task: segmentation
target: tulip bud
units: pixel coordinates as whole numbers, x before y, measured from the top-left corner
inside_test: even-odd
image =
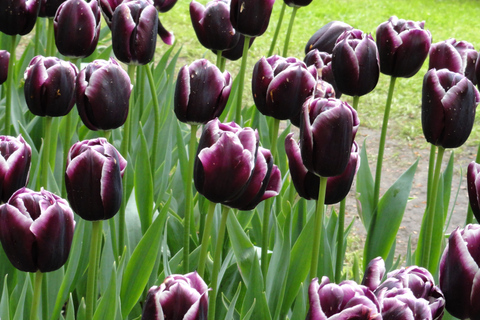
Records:
[[[34,115],[56,117],[63,116],[69,113],[75,102],[75,83],[78,72],[77,67],[70,62],[67,62],[55,57],[50,57],[36,56],[31,61],[24,74],[25,82],[24,90],[25,98],[28,108]]]
[[[208,307],[208,288],[205,282],[196,271],[185,275],[171,275],[167,277],[161,285],[152,287],[148,292],[146,300],[143,309],[142,320],[178,319],[189,320],[194,320],[207,319]]]
[[[321,52],[325,52],[331,54],[339,36],[346,31],[353,29],[350,25],[340,21],[331,21],[315,32],[312,36],[308,41],[305,48],[305,54],[308,54],[311,50],[316,49]]]
[[[307,170],[302,162],[301,153],[299,145],[293,138],[293,133],[290,133],[285,140],[285,148],[289,163],[290,172],[294,186],[300,196],[308,200],[318,198],[320,179],[316,174]],[[358,145],[354,142],[352,146],[352,150],[348,164],[344,172],[339,176],[328,177],[325,198],[325,205],[334,204],[339,202],[345,198],[350,190],[355,175],[359,169],[360,159],[358,152]]]
[[[474,215],[478,222],[480,220],[480,179],[479,181],[480,175],[480,165],[473,160],[468,166],[467,173],[467,177],[468,193],[470,205]]]
[[[205,7],[194,0],[190,4],[190,14],[193,27],[200,43],[206,48],[214,51],[231,49],[237,45],[240,37],[240,33],[237,33],[230,22],[230,6],[226,0],[212,0]]]
[[[25,187],[28,181],[31,164],[31,147],[26,142],[20,134],[17,138],[9,136],[0,136],[0,194],[2,202],[7,202],[14,192],[23,187]]]
[[[54,17],[56,12],[58,8],[62,3],[66,1],[67,0],[41,0],[40,6],[39,17],[52,18]]]
[[[86,220],[92,221],[109,219],[117,213],[120,207],[122,198],[122,178],[127,162],[115,148],[103,138],[97,138],[99,139],[87,140],[75,143],[69,151],[66,166],[65,181],[68,199],[74,211],[81,217]]]
[[[470,42],[462,41],[457,42],[454,38],[433,44],[432,45],[429,52],[429,69],[435,68],[438,70],[445,68],[451,71],[463,74],[475,85],[476,83],[475,66],[478,56],[478,52],[474,50],[473,46]]]
[[[352,96],[362,96],[372,91],[376,86],[378,82],[380,71],[379,61],[377,47],[371,35],[367,35],[355,28],[354,30],[346,31],[338,38],[332,54],[332,68],[335,82],[342,93]]]
[[[232,85],[232,80],[230,74],[226,71],[223,73],[214,65],[205,59],[194,61],[190,66],[185,66],[180,69],[177,79],[174,100],[174,110],[177,117],[180,121],[195,124],[204,124],[213,119],[220,116],[225,107],[229,97]]]
[[[8,74],[8,68],[9,64],[10,54],[8,51],[4,50],[0,50],[0,85],[1,85],[7,80]]]
[[[150,62],[153,58],[155,51],[158,26],[158,13],[154,6],[145,0],[136,0],[123,3],[116,8],[112,18],[112,23],[111,27],[112,35],[112,45],[115,56],[122,62],[129,64],[139,64],[144,65]]]
[[[295,58],[283,58],[276,55],[268,58],[263,57],[255,65],[252,78],[252,90],[255,103],[259,111],[264,115],[273,117],[280,120],[290,119],[299,117],[303,103],[312,95],[316,82],[317,70],[313,67],[309,68],[301,61]]]
[[[92,54],[97,46],[100,33],[100,20],[101,16],[99,7],[97,1],[91,1],[88,3],[84,0],[68,0],[61,4],[56,13],[54,19],[54,28],[55,40],[58,51],[63,55],[70,57],[84,58]]]
[[[478,91],[474,86],[471,81],[464,76],[444,69],[439,70],[431,69],[426,74],[423,81],[422,98],[422,126],[425,138],[429,143],[446,148],[455,148],[461,146],[468,138],[473,126],[475,115],[476,107],[480,100],[480,96]]]
[[[284,0],[285,4],[286,4],[291,7],[302,7],[307,6],[314,0]]]
[[[240,35],[238,43],[233,47],[233,48],[222,51],[222,57],[223,57],[231,61],[235,61],[243,57],[243,50],[245,42],[245,36],[241,34]],[[249,48],[251,47],[255,39],[255,37],[251,37],[250,40],[249,44]]]
[[[344,172],[350,159],[352,146],[359,124],[357,113],[349,104],[340,100],[331,98],[329,99],[308,99],[303,106],[302,111],[300,129],[300,146],[303,162],[306,168],[310,171],[320,176],[325,177],[337,176]]]
[[[440,287],[445,297],[447,311],[453,316],[460,319],[478,319],[480,316],[480,292],[479,287],[480,247],[479,241],[480,237],[480,226],[477,224],[469,224],[463,229],[458,228],[451,233],[441,259],[439,269],[439,279]]]
[[[109,130],[117,128],[124,124],[128,115],[129,101],[132,87],[129,76],[113,58],[108,61],[102,60],[96,60],[90,64],[80,72],[77,78],[76,91],[76,98],[77,106],[80,117],[85,125],[91,130]]]
[[[109,28],[111,29],[112,20],[115,10],[118,6],[124,2],[124,0],[98,0],[98,3],[101,10],[103,16]]]
[[[162,13],[166,12],[172,9],[177,2],[177,0],[153,0],[155,6],[158,11]]]
[[[308,291],[310,307],[306,320],[331,319],[358,319],[381,320],[381,307],[375,295],[366,287],[358,284],[353,281],[344,281],[337,285],[329,282],[328,277],[323,277],[319,285],[318,278],[314,278],[311,283]]]
[[[36,192],[23,187],[13,194],[6,204],[0,205],[0,240],[6,254],[13,266],[22,271],[35,273],[38,269],[42,272],[48,272],[56,270],[64,265],[68,257],[72,241],[75,223],[73,213],[66,200],[61,198],[50,192],[43,190]]]
[[[420,22],[408,21],[392,16],[389,20],[379,25],[376,31],[377,45],[379,53],[380,65],[380,69],[382,73],[395,77],[400,77],[409,78],[416,74],[420,69],[428,55],[431,43],[431,34],[428,30],[424,30],[424,22]]]
[[[8,35],[26,35],[32,30],[36,22],[39,13],[40,5],[40,0],[2,0],[0,3],[0,31]]]
[[[316,49],[312,49],[314,50],[309,51],[305,57],[304,61],[307,67],[314,65],[316,68],[318,77],[323,80],[332,85],[335,93],[335,98],[339,99],[343,93],[339,89],[335,81],[332,69],[332,65],[331,61],[333,55],[326,52],[321,52]]]
[[[261,36],[267,29],[275,0],[231,0],[230,7],[230,18],[232,25],[236,31],[246,36],[253,37]]]

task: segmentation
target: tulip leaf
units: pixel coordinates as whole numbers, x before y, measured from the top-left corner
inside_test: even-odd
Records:
[[[185,146],[189,144],[185,142],[183,135],[181,127],[181,125],[178,120],[177,122],[177,128],[176,133],[177,143],[179,158],[182,180],[184,183],[184,185],[187,180],[188,162],[188,158]]]
[[[398,179],[386,192],[380,200],[374,215],[369,226],[364,252],[364,270],[369,261],[376,257],[381,256],[384,260],[387,259],[390,250],[396,238],[396,235],[400,226],[409,196],[415,172],[418,164],[418,160],[408,169]]]
[[[10,320],[10,312],[9,314],[10,303],[8,289],[8,281],[7,283],[8,274],[5,276],[3,289],[0,304],[0,319],[3,319]]]
[[[31,305],[26,302],[27,290],[32,290],[32,288],[29,276],[26,276],[22,291],[19,300],[17,301],[17,305],[13,320],[20,320],[27,319],[29,318],[29,314],[24,316],[24,311],[26,304],[27,306]],[[27,313],[30,313],[31,309],[30,311],[28,308]]]
[[[246,293],[243,303],[242,310],[241,314],[244,316],[249,310],[250,306],[255,302],[256,304],[252,314],[253,319],[258,319],[267,320],[271,319],[271,315],[268,307],[267,300],[264,288],[262,272],[260,268],[259,260],[255,252],[252,263],[251,273],[249,278],[249,282]]]
[[[359,215],[364,225],[366,230],[369,230],[369,226],[374,214],[374,181],[369,165],[366,147],[366,140],[364,140],[361,150],[360,155],[360,165],[359,169],[357,173],[356,182],[356,190],[361,206],[359,210]]]
[[[70,293],[70,297],[68,301],[67,313],[66,314],[65,320],[75,320],[75,310],[73,302],[73,298],[71,294]]]
[[[102,295],[94,315],[93,320],[111,319],[115,319],[117,307],[116,303],[117,301],[117,291],[116,287],[117,279],[117,274],[116,270],[115,263],[113,263],[112,272],[111,272],[109,284],[106,290]]]
[[[162,232],[170,205],[171,197],[153,223],[149,228],[138,244],[133,252],[131,257],[127,264],[123,277],[120,291],[122,316],[124,318],[128,315],[135,305],[140,297],[149,279],[151,273],[155,264],[156,258],[160,247]]]
[[[226,301],[226,297],[222,294],[222,299],[224,304],[228,309],[227,314],[226,312],[225,319],[223,320],[234,320],[234,315],[236,303],[240,295],[241,291],[242,284],[240,281],[239,284],[235,294],[232,299],[228,307]]]
[[[77,320],[85,320],[86,318],[86,304],[84,298],[82,298],[79,305],[77,312]]]
[[[300,287],[300,289],[297,296],[295,300],[295,304],[293,310],[291,319],[305,319],[308,306],[306,300],[307,293],[306,292],[305,284],[303,282]]]
[[[139,126],[140,145],[140,149],[136,156],[134,176],[134,187],[136,203],[141,223],[142,234],[144,234],[152,222],[153,216],[153,209],[154,205],[153,198],[153,181],[149,157],[148,145],[142,128],[143,127]]]

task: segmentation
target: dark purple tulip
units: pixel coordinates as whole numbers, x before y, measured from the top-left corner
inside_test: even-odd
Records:
[[[320,176],[325,177],[337,176],[344,172],[350,160],[352,146],[359,124],[359,120],[356,111],[347,103],[337,99],[329,98],[331,99],[308,99],[303,106],[300,127],[300,146],[303,163],[308,170]]]
[[[362,96],[372,91],[377,85],[380,73],[379,61],[377,47],[371,35],[368,35],[357,29],[346,31],[339,37],[332,53],[332,69],[336,84],[341,92],[351,96]]]
[[[41,0],[40,6],[39,17],[53,18],[58,8],[62,3],[66,1],[67,0]]]
[[[10,54],[8,51],[4,50],[0,50],[0,85],[1,85],[7,80],[8,74],[8,68],[9,64]]]
[[[317,278],[313,279],[309,287],[308,295],[309,295],[310,308],[307,315],[306,320],[348,319],[369,320],[382,320],[381,311],[381,307],[375,295],[366,287],[358,284],[353,281],[344,281],[339,284],[330,283],[328,277],[323,277],[320,285]]]
[[[230,23],[230,8],[229,3],[225,0],[214,0],[207,3],[206,7],[194,0],[190,4],[190,14],[193,27],[200,43],[206,48],[215,51],[221,51],[231,49],[237,45],[240,37],[240,33],[237,33]]]
[[[197,271],[184,275],[177,274],[168,276],[161,285],[150,288],[143,309],[142,320],[159,320],[163,319],[176,320],[196,320],[207,319],[208,307],[208,288],[205,282],[196,272]]]
[[[244,45],[245,43],[245,36],[241,34],[240,35],[239,40],[237,44],[231,49],[229,49],[222,51],[222,57],[223,57],[231,61],[235,61],[241,58],[242,58]],[[256,38],[252,37],[249,42],[249,48],[251,47],[253,43]]]
[[[103,16],[109,28],[111,29],[112,19],[116,8],[126,0],[98,0],[98,3],[100,7]]]
[[[155,7],[146,0],[135,0],[122,3],[115,10],[112,20],[111,30],[112,32],[112,45],[114,53],[118,60],[127,64],[140,65],[144,65],[150,62],[154,58],[157,37],[158,23],[158,13]]]
[[[382,73],[395,77],[400,77],[409,78],[416,74],[420,69],[428,55],[431,44],[431,34],[428,30],[424,30],[424,22],[417,22],[400,19],[393,15],[389,20],[379,25],[376,31],[376,40],[379,53],[380,63],[380,69]]]
[[[480,245],[479,241],[480,237],[480,226],[477,224],[469,224],[463,229],[458,228],[450,234],[447,245],[440,261],[439,272],[439,279],[440,287],[445,296],[446,302],[446,308],[449,313],[455,317],[461,319],[480,319],[480,282],[478,281],[480,273]]]
[[[68,0],[61,4],[56,13],[54,19],[54,28],[55,40],[58,51],[64,56],[82,58],[91,55],[94,51],[97,45],[100,33],[101,12],[97,1],[92,1],[88,3],[84,0]]]
[[[26,35],[32,30],[34,26],[39,13],[40,5],[40,0],[2,0],[0,3],[0,31],[8,35]]]
[[[18,138],[7,136],[0,136],[0,200],[3,202],[7,202],[14,192],[23,187],[25,187],[28,181],[31,164],[31,147],[26,142],[20,134]]]
[[[117,128],[124,124],[128,114],[129,104],[129,100],[132,88],[129,76],[113,58],[108,61],[102,60],[96,60],[86,66],[79,74],[77,78],[76,91],[76,97],[77,107],[80,117],[85,125],[91,130],[109,130]]]
[[[371,260],[368,265],[366,270],[361,284],[367,286],[371,291],[375,291],[380,284],[383,278],[386,271],[385,268],[385,262],[380,256]]]
[[[236,31],[246,36],[253,37],[261,36],[267,29],[275,0],[231,0],[230,7],[230,18],[232,25]]]
[[[316,174],[307,170],[302,162],[301,153],[299,145],[293,138],[293,133],[290,133],[285,140],[285,148],[289,163],[290,172],[294,186],[300,196],[308,200],[313,199],[318,199],[320,179]],[[345,170],[341,175],[328,177],[325,199],[325,205],[334,204],[339,202],[345,198],[350,190],[355,175],[358,170],[360,163],[360,158],[358,152],[358,145],[354,142],[352,146],[352,150],[348,164]]]
[[[317,49],[313,49],[307,53],[304,59],[305,64],[309,67],[309,66],[314,65],[317,69],[318,77],[327,82],[331,84],[335,92],[335,96],[338,100],[341,97],[342,93],[339,89],[337,85],[333,74],[331,61],[332,59],[332,54],[325,52],[321,52]]]
[[[155,6],[158,11],[163,13],[168,11],[173,8],[177,1],[178,0],[153,0]]]
[[[475,66],[478,56],[478,52],[476,51],[471,43],[464,41],[457,41],[452,38],[451,39],[433,44],[430,49],[429,56],[429,69],[435,68],[438,70],[445,68],[451,71],[463,74],[475,85],[476,83],[475,70]]]
[[[480,219],[480,165],[473,160],[468,166],[467,173],[467,177],[468,193],[470,205],[474,215],[478,222]]]
[[[350,25],[340,21],[331,21],[315,32],[312,36],[308,41],[305,48],[305,55],[309,52],[314,49],[318,49],[318,51],[327,53],[331,54],[336,43],[338,37],[346,31],[353,29]]]
[[[34,115],[41,116],[59,117],[68,114],[73,107],[75,100],[75,85],[78,69],[73,63],[64,61],[56,57],[50,57],[36,56],[31,61],[25,72],[24,78],[25,78],[24,92],[27,105],[29,109]]]
[[[461,74],[452,72],[446,69],[437,70],[432,68],[426,74],[423,81],[422,98],[422,126],[425,138],[429,143],[446,148],[455,148],[461,146],[468,138],[473,126],[475,115],[476,107],[480,100],[480,96],[477,90],[470,80]]]
[[[284,1],[288,6],[293,7],[302,7],[307,6],[314,0],[284,0]]]
[[[194,61],[190,66],[186,65],[180,69],[177,79],[174,100],[174,110],[177,117],[180,121],[195,124],[204,124],[213,119],[220,116],[224,109],[228,100],[231,91],[232,81],[230,74],[226,71],[223,73],[214,65],[205,59]]]
[[[4,250],[13,266],[22,271],[29,272],[48,272],[56,270],[64,265],[69,255],[75,224],[73,213],[66,200],[61,198],[50,192],[43,190],[36,192],[26,188],[22,188],[13,194],[7,203],[0,206],[0,240]]]
[[[122,199],[122,178],[127,162],[115,148],[103,138],[88,140],[75,143],[69,151],[66,166],[65,181],[68,198],[73,210],[81,217],[86,220],[92,221],[109,219],[117,213],[120,207]]]
[[[252,78],[252,90],[255,103],[258,110],[264,115],[273,117],[279,120],[285,120],[299,117],[303,103],[311,96],[317,83],[316,79],[317,71],[315,67],[307,68],[303,62],[293,57],[285,58],[275,55],[268,58],[262,57],[255,65]]]

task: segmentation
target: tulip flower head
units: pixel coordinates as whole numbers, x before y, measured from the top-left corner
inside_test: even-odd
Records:
[[[331,54],[339,36],[346,31],[353,29],[353,27],[343,22],[339,21],[331,21],[322,27],[314,33],[308,41],[305,48],[305,54],[308,54],[311,50],[316,49],[321,52],[325,52]]]
[[[162,13],[166,12],[172,9],[177,2],[179,0],[153,0],[155,6],[158,11]]]
[[[26,35],[33,29],[40,10],[40,0],[2,0],[0,3],[0,31],[8,35]]]
[[[111,29],[112,19],[116,8],[126,0],[98,0],[98,3],[105,21],[110,29]]]
[[[205,59],[194,61],[190,66],[185,66],[180,69],[177,79],[174,100],[174,110],[177,117],[180,121],[195,124],[204,124],[211,120],[220,116],[225,107],[229,97],[232,85],[232,80],[230,74],[226,71],[223,73],[214,65]]]
[[[480,247],[479,243],[480,235],[480,226],[477,224],[469,224],[463,229],[458,228],[451,233],[446,247],[440,260],[439,273],[439,279],[440,287],[445,297],[447,311],[453,316],[460,319],[480,319],[480,293],[478,280],[480,267]]]
[[[468,193],[470,205],[474,215],[478,222],[480,219],[480,164],[473,161],[468,165],[467,172],[467,177]]]
[[[106,220],[114,216],[118,211],[120,207],[122,198],[122,179],[127,162],[115,148],[103,138],[81,141],[74,144],[69,151],[66,165],[65,182],[69,202],[76,213],[85,220],[93,221],[100,220]]]
[[[15,192],[19,189],[26,186],[28,181],[31,164],[31,148],[20,134],[17,138],[9,136],[0,136],[0,200],[5,203],[12,195]]]
[[[112,45],[114,53],[118,60],[127,64],[144,65],[150,62],[153,58],[155,51],[158,27],[158,13],[156,9],[152,4],[145,0],[137,0],[121,3],[115,10],[112,19],[111,32],[112,30]]]
[[[102,60],[96,60],[89,64],[79,74],[77,78],[76,91],[76,97],[77,107],[80,117],[87,128],[91,130],[109,130],[117,128],[124,124],[128,115],[130,94],[133,87],[127,73],[113,58],[108,61]]]
[[[40,6],[39,17],[42,17],[53,18],[58,8],[62,3],[66,1],[67,0],[41,0]]]
[[[431,33],[424,29],[424,22],[417,22],[400,19],[393,15],[389,20],[379,25],[376,31],[376,40],[379,53],[380,65],[380,69],[382,73],[395,77],[400,77],[409,78],[416,74],[420,69],[428,55],[431,44]]]
[[[97,45],[100,33],[100,23],[101,15],[99,6],[97,1],[91,1],[88,3],[84,0],[68,0],[61,4],[56,13],[54,19],[54,28],[55,40],[58,51],[63,55],[68,57],[83,58],[88,56],[93,53]]]
[[[240,33],[237,33],[230,22],[230,8],[229,3],[225,0],[214,0],[207,3],[206,7],[193,0],[190,4],[190,14],[193,27],[200,43],[206,48],[215,51],[221,51],[231,49],[236,46],[240,38]]]
[[[25,82],[24,90],[25,98],[28,108],[34,115],[56,117],[63,116],[69,113],[75,102],[75,83],[78,72],[77,68],[73,63],[64,61],[55,57],[50,57],[36,56],[31,61],[24,74]]]
[[[471,81],[461,74],[444,69],[439,70],[431,69],[426,74],[423,81],[422,98],[422,125],[424,136],[429,143],[446,148],[456,148],[462,145],[468,138],[471,132],[473,125],[475,116],[476,108],[480,100],[480,94]]]
[[[293,7],[304,7],[309,5],[313,0],[284,0],[284,1],[288,6]]]
[[[161,285],[152,287],[148,292],[146,300],[143,309],[142,320],[158,320],[162,319],[183,320],[194,320],[207,319],[208,307],[208,288],[205,282],[196,271],[185,275],[174,274],[167,277]]]
[[[29,272],[48,272],[56,270],[63,266],[67,260],[69,254],[72,241],[75,223],[73,213],[66,200],[59,197],[54,194],[42,189],[39,193],[26,188],[21,188],[11,196],[8,202],[0,206],[0,240],[4,250],[13,266],[22,271]]]
[[[339,99],[343,93],[339,89],[335,81],[335,78],[333,74],[332,67],[332,54],[325,52],[321,52],[317,49],[313,49],[306,54],[304,61],[307,67],[313,65],[317,68],[317,72],[318,78],[323,80],[332,85],[335,93],[335,98]]]
[[[0,85],[1,85],[7,80],[8,74],[8,68],[9,64],[10,54],[8,51],[4,50],[0,50]]]
[[[222,51],[222,57],[223,57],[231,61],[235,61],[241,58],[242,58],[245,41],[245,36],[241,34],[240,35],[238,43],[233,47],[233,48]],[[253,43],[256,38],[251,36],[249,44],[249,48],[251,47]]]
[[[232,25],[236,31],[246,36],[253,37],[261,36],[267,29],[275,0],[231,0],[230,7],[230,18]]]

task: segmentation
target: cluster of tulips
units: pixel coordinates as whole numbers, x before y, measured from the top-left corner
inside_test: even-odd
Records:
[[[298,297],[294,307],[305,319],[442,319],[445,308],[453,317],[479,319],[480,227],[472,222],[480,219],[480,163],[471,162],[467,175],[471,212],[467,227],[453,231],[441,256],[442,233],[434,232],[441,164],[445,149],[460,147],[470,136],[480,95],[476,87],[480,73],[478,53],[469,42],[452,39],[432,44],[432,36],[422,23],[392,17],[378,26],[375,38],[343,22],[333,21],[320,28],[306,44],[304,60],[288,56],[288,45],[296,10],[311,4],[312,0],[284,0],[284,6],[294,7],[282,56],[271,53],[254,63],[251,88],[256,110],[245,112],[243,93],[248,51],[255,39],[266,32],[275,0],[212,0],[205,6],[193,0],[190,4],[191,21],[199,42],[217,56],[216,65],[202,58],[180,68],[173,90],[173,111],[180,122],[190,125],[190,140],[181,167],[184,184],[183,240],[181,259],[183,274],[170,274],[167,260],[160,272],[154,258],[145,270],[141,267],[146,250],[132,253],[139,262],[137,272],[152,273],[154,286],[131,289],[139,294],[119,307],[125,320],[138,301],[142,319],[219,319],[220,300],[226,305],[240,297],[240,291],[234,298],[221,295],[229,265],[235,255],[240,281],[247,282],[241,319],[273,312],[278,320],[298,313],[280,307],[288,282],[301,297],[302,283],[308,283],[308,307],[296,307],[306,303]],[[0,50],[0,82],[5,99],[4,135],[0,137],[0,237],[4,252],[15,269],[36,274],[30,319],[38,319],[43,273],[58,270],[67,263],[79,218],[92,222],[89,264],[85,290],[85,319],[101,318],[98,298],[99,260],[107,236],[102,233],[103,221],[108,219],[110,235],[127,231],[125,212],[132,187],[144,191],[141,185],[156,185],[155,181],[132,179],[130,159],[150,170],[150,180],[156,173],[160,119],[160,108],[150,65],[155,56],[157,34],[169,46],[176,38],[160,23],[159,12],[169,11],[177,0],[65,0],[2,0],[0,7],[0,32],[14,37],[31,33],[39,16],[49,18],[50,27],[44,54],[35,55],[24,72],[24,101],[32,115],[44,118],[41,166],[34,182],[29,181],[33,149],[20,133],[17,138],[9,135],[18,126],[10,121],[16,50]],[[414,256],[417,265],[397,269],[386,274],[385,261],[392,245],[386,241],[385,250],[366,244],[364,281],[343,280],[345,199],[362,164],[361,149],[355,140],[360,123],[359,98],[375,89],[381,73],[391,77],[375,175],[370,190],[360,190],[363,215],[380,220],[386,200],[380,202],[380,181],[389,113],[396,79],[413,77],[429,57],[429,66],[422,87],[422,126],[427,142],[432,143],[427,205],[421,233],[422,242]],[[298,197],[317,201],[309,220],[312,236],[303,252],[310,267],[298,272],[296,283],[282,279],[282,290],[274,302],[266,301],[265,292],[271,293],[272,261],[280,261],[277,250],[270,256],[272,228],[281,230],[279,220],[286,220],[285,233],[292,226],[290,212],[298,201]],[[133,153],[132,95],[136,95],[134,81],[144,71],[150,84],[154,117],[151,121],[153,140],[149,146],[142,130],[140,144],[152,150],[143,163]],[[48,191],[54,166],[51,161],[57,139],[52,133],[52,118],[70,117],[74,104],[84,126],[102,137],[70,143],[78,127],[65,126],[64,152],[59,195]],[[341,202],[334,279],[321,275],[326,237],[325,208]],[[164,216],[151,195],[150,202],[136,207],[152,211],[141,219],[143,236],[154,238],[170,208],[168,200]],[[79,60],[93,54],[98,48],[102,14],[111,34],[112,55],[128,66],[128,73],[112,56],[82,65]],[[261,226],[258,253],[235,216],[238,211],[258,212],[262,201],[265,209],[251,222]],[[282,135],[289,173],[281,173],[279,160],[283,155],[278,147],[280,120],[299,128],[297,141],[294,132]],[[262,146],[260,129],[246,126],[259,124],[261,115],[268,117],[270,150]],[[236,85],[226,67],[226,60],[235,60],[242,59]],[[225,258],[225,243],[229,240],[245,246],[232,245],[234,251]],[[197,230],[195,210],[208,209]],[[168,255],[168,244],[161,248],[157,243],[154,252]],[[397,204],[402,215],[409,192]],[[369,236],[377,232],[374,221],[368,226]],[[227,312],[232,319],[236,311],[234,302]],[[197,126],[204,126],[197,146]],[[341,96],[352,96],[352,106]],[[120,294],[128,297],[129,284]],[[432,275],[438,271],[439,286]],[[278,242],[289,241],[288,233]],[[151,282],[147,273],[143,286]],[[119,252],[125,243],[119,239]],[[55,46],[63,58],[56,57]],[[138,122],[149,120],[139,115]],[[189,249],[193,242],[199,250]]]

